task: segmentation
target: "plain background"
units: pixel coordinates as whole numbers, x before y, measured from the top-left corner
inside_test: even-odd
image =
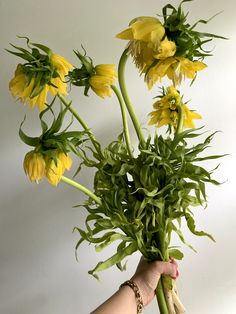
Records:
[[[115,38],[115,34],[124,29],[132,18],[142,15],[153,15],[160,13],[165,1],[147,0],[112,1],[104,0],[69,0],[65,1],[47,0],[0,0],[0,74],[0,145],[1,149],[0,160],[1,169],[0,184],[0,314],[87,314],[114,292],[121,283],[132,275],[139,259],[139,254],[135,254],[128,259],[127,271],[121,274],[115,267],[100,274],[100,283],[86,273],[99,261],[110,256],[114,251],[114,246],[101,253],[96,253],[93,246],[84,244],[79,251],[79,262],[75,260],[74,249],[79,238],[78,234],[72,232],[74,226],[83,227],[86,213],[82,208],[73,208],[74,205],[83,203],[85,198],[81,193],[63,184],[55,188],[44,182],[38,185],[30,183],[25,176],[22,166],[24,155],[30,148],[25,146],[18,137],[18,128],[26,112],[27,118],[24,130],[31,135],[37,136],[39,132],[38,112],[22,106],[12,98],[8,90],[8,82],[12,77],[18,60],[3,50],[11,43],[18,45],[24,44],[15,35],[28,36],[34,42],[43,43],[76,64],[72,49],[79,49],[82,43],[95,63],[117,63],[126,43]],[[230,40],[216,40],[209,46],[213,51],[214,56],[207,59],[208,68],[199,74],[193,86],[189,89],[189,82],[184,83],[181,89],[187,99],[191,99],[190,106],[202,114],[203,120],[197,126],[204,125],[207,131],[222,130],[216,136],[208,153],[219,154],[227,153],[231,155],[224,158],[215,176],[219,180],[226,182],[219,187],[209,186],[207,190],[209,206],[206,210],[196,209],[195,213],[198,227],[211,233],[216,239],[216,244],[205,238],[197,238],[185,231],[186,239],[198,250],[197,254],[183,246],[185,257],[179,264],[181,276],[177,282],[180,294],[189,314],[234,314],[236,310],[236,281],[235,252],[236,220],[235,189],[235,159],[236,103],[235,81],[236,65],[235,58],[236,42],[235,38],[236,26],[235,14],[236,5],[234,0],[216,1],[195,0],[184,5],[186,11],[190,11],[189,18],[191,23],[200,18],[206,19],[220,11],[224,11],[207,25],[200,25],[199,29],[229,37]],[[93,129],[96,135],[104,146],[114,139],[120,132],[122,127],[118,105],[114,97],[104,101],[92,94],[84,99],[82,91],[73,89],[69,97],[79,112]],[[135,67],[129,61],[127,72],[128,89],[142,124],[145,128],[157,88],[148,92]],[[79,182],[88,187],[92,187],[92,174],[85,170],[78,177]],[[143,313],[157,313],[155,300]],[[205,165],[210,169],[217,165],[217,161]],[[179,1],[171,1],[176,6]],[[133,144],[136,140],[132,133]]]

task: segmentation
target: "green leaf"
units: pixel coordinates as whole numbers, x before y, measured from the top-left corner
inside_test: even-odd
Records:
[[[33,147],[37,147],[40,143],[40,138],[36,137],[32,137],[28,136],[23,132],[21,126],[22,128],[22,126],[25,121],[26,117],[25,115],[24,119],[21,124],[19,130],[19,135],[22,141],[26,144]]]
[[[168,252],[169,256],[173,258],[178,260],[182,260],[184,256],[184,255],[180,250],[176,249],[169,249]]]
[[[134,253],[137,249],[137,247],[135,243],[130,243],[129,245],[121,250],[121,249],[114,255],[106,260],[98,263],[94,269],[89,271],[88,273],[92,275],[97,279],[98,279],[98,277],[95,273],[102,271],[111,267],[116,264],[120,263],[125,257],[130,255]]]
[[[201,236],[206,236],[210,238],[211,240],[215,242],[214,238],[209,234],[203,231],[197,231],[196,228],[194,219],[191,215],[186,213],[185,216],[187,223],[187,225],[189,229],[194,235]]]
[[[122,234],[116,233],[112,235],[107,236],[103,243],[100,244],[95,246],[96,251],[99,252],[103,250],[105,248],[111,244],[115,241],[120,240],[124,240],[128,241],[132,240],[128,237]]]

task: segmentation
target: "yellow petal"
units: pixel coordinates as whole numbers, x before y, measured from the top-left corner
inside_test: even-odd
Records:
[[[57,186],[60,181],[63,174],[63,167],[62,163],[58,158],[56,164],[55,161],[52,159],[51,159],[47,162],[46,171],[46,176],[48,180],[49,183],[55,186]]]
[[[164,59],[170,57],[174,55],[176,51],[176,46],[174,42],[173,41],[169,41],[166,36],[166,38],[163,40],[162,40],[159,46],[158,50],[158,54],[153,55],[155,58],[160,59]]]
[[[134,39],[133,34],[133,32],[131,28],[129,28],[117,34],[116,37],[120,39],[128,40],[132,40]]]

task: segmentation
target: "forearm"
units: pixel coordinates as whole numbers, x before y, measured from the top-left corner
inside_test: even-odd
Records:
[[[128,286],[123,286],[113,295],[106,301],[95,310],[89,314],[121,314],[119,313],[126,314],[137,314],[137,303],[135,297],[134,291]]]

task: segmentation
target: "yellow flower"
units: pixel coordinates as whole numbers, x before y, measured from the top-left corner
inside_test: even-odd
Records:
[[[201,115],[196,112],[189,110],[189,109],[185,103],[183,106],[184,116],[183,127],[186,128],[195,128],[195,125],[192,120],[195,119],[200,119],[202,118]]]
[[[159,59],[166,59],[166,58],[174,56],[174,55],[176,51],[176,46],[174,42],[167,39],[167,36],[163,41],[162,40],[158,49],[158,54],[154,55],[154,58]]]
[[[59,152],[57,158],[61,161],[63,169],[63,174],[65,170],[70,170],[71,166],[72,166],[72,162],[73,162],[71,158],[68,153],[66,154],[63,152]]]
[[[125,40],[129,40],[128,50],[133,57],[135,63],[141,72],[144,72],[155,60],[154,55],[158,54],[161,41],[165,34],[165,29],[159,20],[155,17],[141,16],[131,21],[128,28],[122,32],[116,35],[116,37]]]
[[[24,159],[24,168],[25,172],[31,181],[34,181],[38,183],[44,176],[45,174],[45,161],[42,154],[34,151],[31,151],[27,153]]]
[[[49,183],[55,186],[57,186],[60,181],[62,176],[64,172],[64,166],[60,159],[56,159],[56,162],[53,158],[49,158],[46,163],[46,176],[48,180]]]
[[[112,94],[112,90],[111,85],[113,85],[117,77],[116,68],[115,70],[115,65],[111,64],[103,64],[95,66],[95,70],[96,74],[91,76],[89,79],[89,83],[93,91],[99,96],[103,98],[107,96],[111,96]]]
[[[166,93],[157,101],[153,105],[154,110],[149,115],[151,118],[148,125],[156,125],[156,127],[160,127],[166,125],[171,125],[176,129],[178,125],[179,115],[179,107],[182,106],[183,110],[183,128],[195,128],[193,121],[193,119],[201,119],[201,115],[189,109],[186,104],[181,105],[181,96],[174,86],[170,86],[166,88]]]
[[[73,67],[65,58],[61,56],[56,54],[52,54],[50,60],[52,66],[56,72],[58,76],[56,77],[46,77],[44,83],[42,83],[43,79],[40,81],[37,80],[37,72],[29,74],[27,74],[24,65],[20,64],[16,67],[15,75],[9,83],[9,88],[11,92],[14,97],[18,97],[22,103],[29,104],[30,108],[33,108],[36,104],[40,111],[45,110],[46,106],[48,92],[55,96],[58,93],[65,95],[67,95],[67,84],[65,81],[65,77],[68,73]]]
[[[189,59],[182,57],[170,57],[163,60],[161,60],[154,66],[149,70],[146,76],[146,80],[149,89],[159,80],[160,80],[166,75],[170,78],[175,86],[181,83],[182,79],[186,77],[190,79],[194,79],[198,71],[203,70],[207,65],[199,61],[190,61]]]

